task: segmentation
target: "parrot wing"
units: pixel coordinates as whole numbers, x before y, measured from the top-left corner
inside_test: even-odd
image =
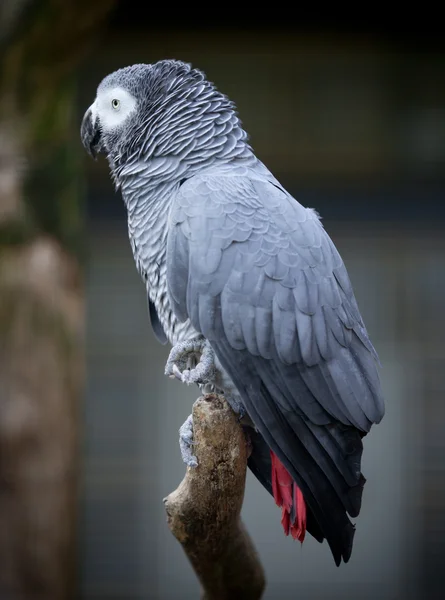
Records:
[[[302,206],[271,178],[251,171],[220,172],[216,170],[186,179],[175,197],[170,214],[167,253],[168,291],[173,310],[180,320],[190,319],[195,329],[206,337],[239,392],[248,414],[267,443],[295,480],[329,544],[337,564],[350,558],[354,528],[346,513],[353,517],[359,513],[364,479],[360,471],[363,435],[383,417],[384,409],[376,363],[377,356],[365,329],[344,264],[315,212]]]

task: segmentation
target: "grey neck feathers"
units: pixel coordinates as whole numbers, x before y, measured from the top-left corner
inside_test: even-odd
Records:
[[[199,81],[195,86],[177,90],[171,96],[167,94],[147,108],[147,117],[133,137],[128,156],[119,166],[111,164],[117,186],[123,183],[123,179],[133,175],[143,176],[150,179],[150,187],[154,187],[163,182],[180,181],[216,163],[226,163],[252,158],[252,151],[247,142],[247,135],[242,127],[233,105],[228,98],[216,90],[212,84],[206,81]]]

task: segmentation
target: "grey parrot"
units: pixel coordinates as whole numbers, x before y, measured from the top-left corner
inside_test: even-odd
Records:
[[[366,331],[343,261],[313,208],[306,208],[296,201],[254,154],[233,103],[209,81],[202,72],[181,61],[164,60],[154,64],[135,64],[110,74],[99,84],[95,101],[86,112],[81,125],[82,143],[91,155],[106,154],[116,188],[120,189],[127,209],[129,237],[137,268],[146,285],[151,324],[158,341],[173,345],[166,366],[166,374],[224,395],[249,432],[252,450],[248,466],[281,508],[283,532],[302,542],[307,531],[320,543],[326,538],[337,566],[350,559],[355,528],[349,519],[359,515],[365,479],[361,472],[362,439],[385,414],[378,369],[378,357]],[[190,417],[179,431],[183,458],[190,467],[198,464],[192,452],[192,423]]]

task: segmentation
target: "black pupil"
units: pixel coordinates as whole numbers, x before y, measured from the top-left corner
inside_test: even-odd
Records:
[[[113,106],[116,107],[118,106],[118,100],[114,99],[113,102]]]

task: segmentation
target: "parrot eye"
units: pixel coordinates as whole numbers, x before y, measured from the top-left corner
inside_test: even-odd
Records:
[[[120,106],[120,101],[117,99],[113,99],[111,102],[112,106],[114,110],[118,110]]]

